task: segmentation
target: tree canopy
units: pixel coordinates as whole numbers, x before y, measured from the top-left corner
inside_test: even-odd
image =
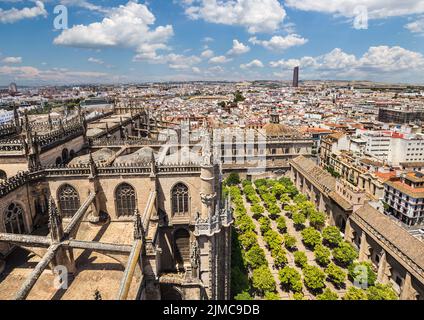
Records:
[[[325,271],[327,274],[331,282],[332,281],[337,287],[341,287],[345,284],[346,280],[346,274],[341,268],[337,266],[333,263],[330,263],[326,269]]]
[[[324,272],[319,268],[315,266],[311,266],[309,265],[303,269],[304,279],[305,286],[311,290],[313,292],[318,292],[322,290],[325,286],[325,280],[326,276]]]
[[[373,271],[372,264],[369,262],[354,262],[349,266],[348,271],[349,279],[353,282],[362,287],[372,286],[375,284],[377,277],[376,273]]]
[[[322,234],[324,242],[327,245],[334,247],[338,246],[342,241],[343,239],[341,235],[340,230],[335,226],[328,226],[323,229]]]
[[[290,290],[294,292],[300,292],[302,289],[301,276],[299,272],[294,268],[287,266],[285,267],[279,271],[279,279],[282,285],[288,290]]]
[[[347,291],[343,297],[343,300],[367,300],[367,295],[365,290],[364,290],[353,286],[349,287]]]
[[[271,292],[275,291],[276,287],[276,283],[271,272],[268,267],[269,266],[264,265],[254,270],[253,269],[252,282],[253,288],[255,288],[259,293],[263,295],[266,292]]]
[[[254,269],[267,264],[264,251],[262,248],[260,248],[258,244],[255,244],[247,251],[245,257],[248,264]]]
[[[314,249],[316,245],[320,244],[321,242],[321,235],[319,231],[312,227],[308,227],[308,228],[303,229],[301,233],[304,244],[308,247],[312,249]]]
[[[330,263],[330,259],[331,253],[329,249],[323,245],[321,244],[315,245],[314,252],[316,262],[322,266],[326,266]]]
[[[336,261],[341,265],[344,266],[348,266],[358,257],[358,253],[357,252],[352,246],[350,243],[343,241],[345,242],[341,242],[337,248],[333,249],[333,256]]]
[[[334,292],[330,290],[332,289],[326,288],[323,292],[322,294],[317,295],[317,300],[338,300],[338,294]]]

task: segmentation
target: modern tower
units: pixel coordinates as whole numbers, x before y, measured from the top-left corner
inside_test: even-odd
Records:
[[[293,71],[293,87],[298,87],[299,77],[299,68],[300,67],[296,66]]]

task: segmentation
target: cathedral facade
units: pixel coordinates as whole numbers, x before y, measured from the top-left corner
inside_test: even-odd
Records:
[[[39,281],[50,267],[54,274],[57,266],[64,264],[76,284],[85,266],[83,258],[85,252],[94,252],[111,258],[118,263],[122,277],[117,280],[116,292],[101,292],[105,298],[116,299],[229,299],[230,281],[231,237],[232,212],[228,201],[221,197],[222,170],[211,156],[209,138],[205,136],[200,151],[196,151],[196,161],[183,162],[175,160],[167,150],[159,162],[161,143],[151,137],[164,125],[151,120],[148,113],[140,109],[125,109],[118,106],[117,110],[88,119],[79,113],[66,123],[60,121],[55,123],[50,117],[46,123],[31,123],[27,116],[16,119],[15,130],[6,130],[0,142],[0,165],[2,175],[0,185],[0,253],[5,275],[0,282],[6,289],[9,276],[12,280],[15,248],[22,248],[38,257],[35,269],[29,271],[13,298],[20,299],[30,298],[37,295],[53,299],[56,295],[41,291]],[[181,146],[176,146],[177,154],[183,152]],[[67,291],[79,290],[70,285]]]

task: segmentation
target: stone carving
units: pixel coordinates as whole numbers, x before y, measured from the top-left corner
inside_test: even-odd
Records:
[[[197,269],[199,266],[199,250],[197,240],[193,240],[192,242],[191,251],[191,264],[193,268],[193,269]]]
[[[200,193],[202,203],[208,206],[212,205],[215,199],[217,194],[216,193],[210,194],[208,194]]]

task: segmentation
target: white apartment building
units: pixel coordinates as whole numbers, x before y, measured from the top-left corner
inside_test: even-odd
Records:
[[[424,162],[424,134],[413,134],[409,135],[399,134],[393,134],[391,140],[391,153],[390,151],[389,161],[391,165],[399,165],[400,163],[411,162]]]
[[[367,141],[366,142],[364,153],[377,159],[381,161],[388,162],[390,153],[391,143],[392,137],[391,139],[392,132],[382,131],[368,131],[361,135],[363,140]]]
[[[6,124],[7,123],[13,120],[14,116],[13,111],[10,111],[0,110],[0,125]]]
[[[401,163],[410,162],[424,162],[424,134],[409,134],[390,131],[368,131],[358,130],[357,133],[366,143],[364,153],[381,161],[393,166],[397,166]]]

